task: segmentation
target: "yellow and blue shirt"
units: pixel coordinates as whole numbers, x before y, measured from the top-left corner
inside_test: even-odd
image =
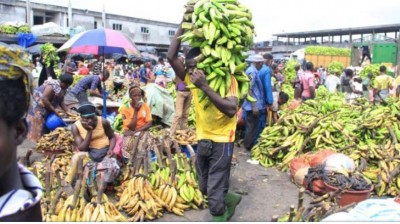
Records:
[[[195,88],[190,90],[193,95],[193,99],[196,117],[196,131],[197,139],[202,140],[211,140],[219,143],[234,142],[235,138],[236,125],[237,119],[235,115],[231,118],[222,113],[212,102],[208,107],[204,108],[208,100],[204,100],[201,102],[199,102],[199,95],[200,89]],[[226,97],[234,97],[238,98],[238,84],[234,76],[231,76],[231,87],[227,93]],[[185,78],[185,84],[188,85],[193,84],[190,80],[190,76],[188,73]]]

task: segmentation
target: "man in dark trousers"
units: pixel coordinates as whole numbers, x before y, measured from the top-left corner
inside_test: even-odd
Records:
[[[368,45],[363,45],[362,48],[362,59],[360,63],[360,65],[362,64],[366,56],[368,59],[370,64],[371,63],[372,63],[371,55],[370,54],[370,49]]]
[[[179,59],[178,54],[181,42],[178,37],[184,34],[181,24],[169,48],[167,56],[169,62],[178,77],[188,85],[193,83],[197,88],[191,89],[196,116],[196,132],[198,140],[198,149],[196,163],[196,167],[200,189],[203,194],[208,196],[208,204],[211,215],[213,216],[212,221],[227,221],[233,216],[236,206],[240,203],[241,199],[240,195],[228,191],[229,187],[229,182],[231,162],[233,151],[236,126],[236,113],[238,109],[238,84],[234,76],[231,76],[231,87],[227,92],[226,96],[222,97],[212,89],[207,83],[205,76],[204,71],[196,69],[196,62],[195,57],[200,55],[200,48],[192,48],[186,55],[185,63]],[[199,102],[199,96],[201,90],[209,99]],[[208,107],[204,107],[208,100],[211,102]]]

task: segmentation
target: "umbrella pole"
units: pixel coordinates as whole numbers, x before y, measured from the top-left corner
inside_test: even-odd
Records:
[[[107,97],[107,92],[106,88],[105,81],[103,81],[103,112],[102,117],[105,118],[107,117],[106,103]],[[101,67],[103,74],[104,77],[104,66],[105,62],[104,51],[104,46],[102,48],[103,52],[103,56],[102,69]]]

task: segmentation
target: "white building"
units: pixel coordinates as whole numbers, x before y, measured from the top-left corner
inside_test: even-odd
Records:
[[[166,52],[177,29],[179,24],[170,23],[150,20],[99,12],[77,9],[72,8],[72,21],[69,25],[68,7],[35,3],[27,1],[13,0],[0,0],[0,24],[6,22],[21,22],[33,25],[37,25],[52,22],[63,27],[75,27],[79,26],[89,30],[103,27],[121,31],[131,38],[140,49],[149,49],[154,48],[161,52]],[[42,41],[44,42],[48,41],[57,44],[61,44],[67,40],[67,37],[46,37]],[[6,35],[0,36],[0,41],[10,42],[10,37]],[[103,16],[105,16],[105,24],[103,25]]]

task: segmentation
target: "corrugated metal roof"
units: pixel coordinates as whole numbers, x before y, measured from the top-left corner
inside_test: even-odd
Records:
[[[369,34],[376,33],[395,32],[399,32],[400,30],[400,23],[398,24],[381,25],[377,26],[358,27],[348,28],[333,29],[321,30],[309,31],[297,32],[285,33],[273,34],[273,36],[279,37],[298,38],[302,38],[320,36],[333,36],[355,34]]]

